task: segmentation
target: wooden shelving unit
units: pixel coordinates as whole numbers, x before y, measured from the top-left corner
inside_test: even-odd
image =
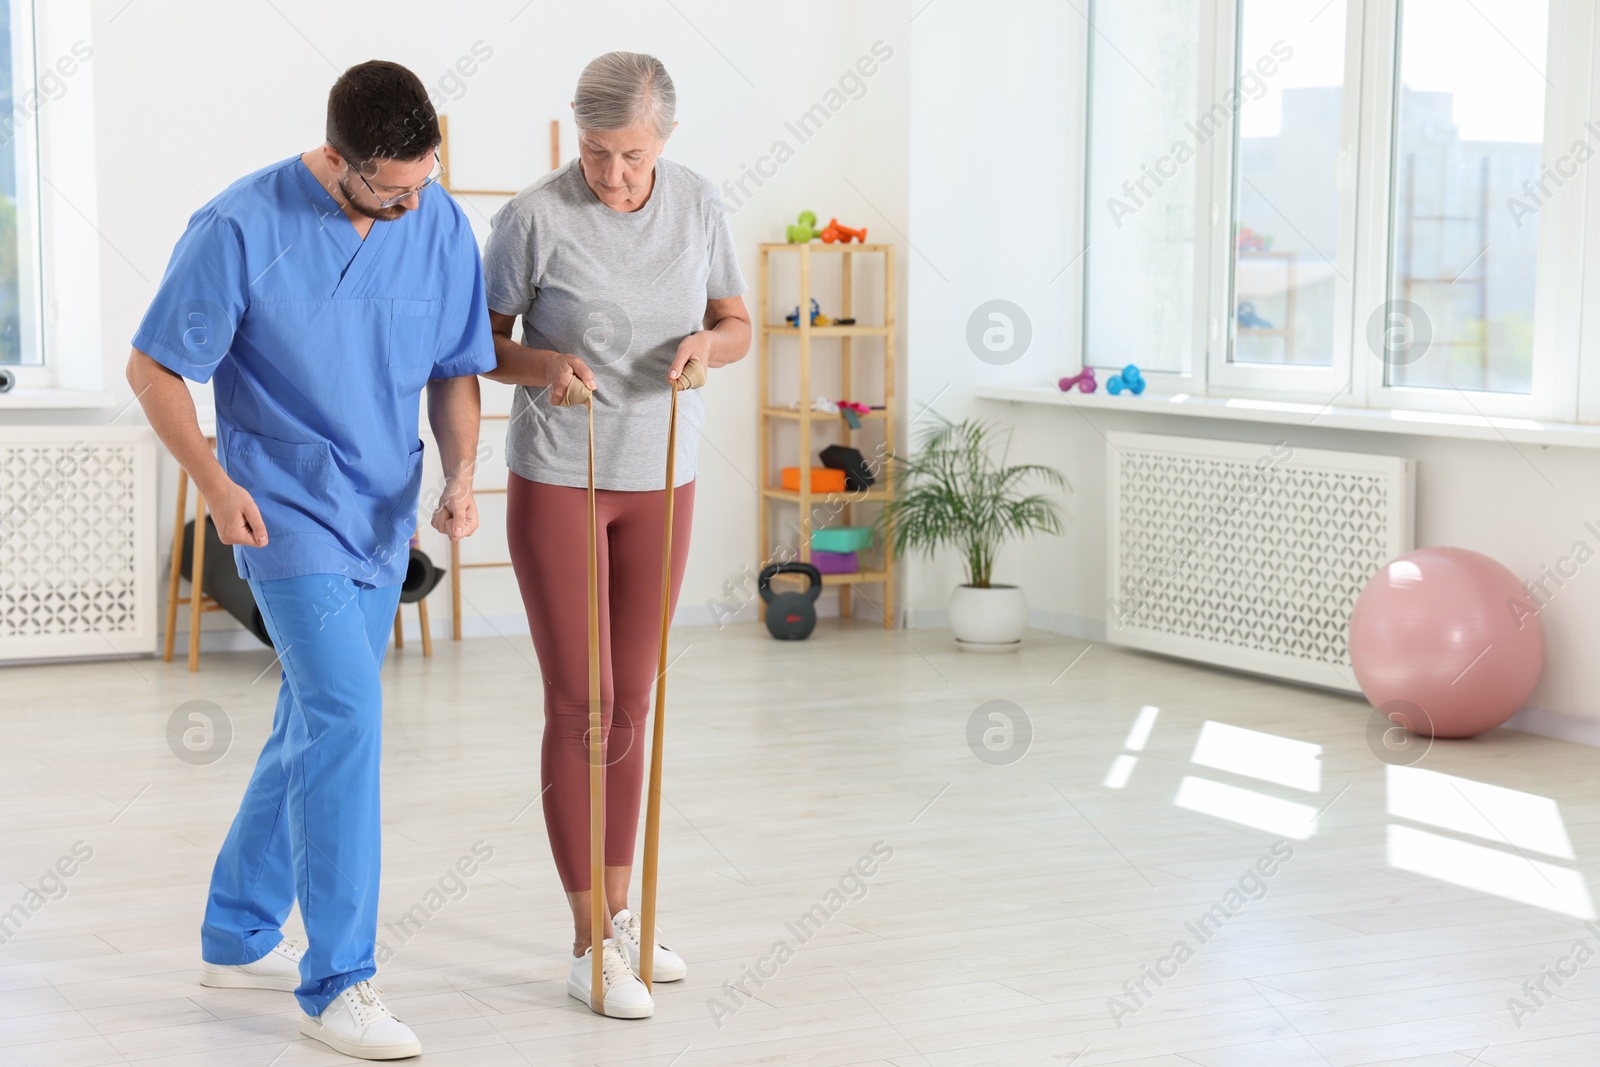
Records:
[[[759,500],[759,559],[769,560],[775,548],[772,538],[774,507],[798,506],[799,560],[811,561],[811,534],[819,509],[837,516],[825,525],[852,525],[852,508],[858,504],[880,504],[889,498],[886,471],[876,471],[879,479],[871,491],[835,494],[812,493],[808,471],[817,461],[818,437],[835,430],[837,442],[860,449],[871,465],[876,453],[859,438],[871,428],[892,449],[896,415],[894,347],[895,249],[891,244],[768,243],[760,246],[758,317],[760,397],[759,470],[765,482]],[[862,429],[851,429],[843,416],[812,410],[813,358],[826,358],[833,353],[815,348],[815,342],[826,339],[837,346],[840,385],[843,398],[866,402],[853,394],[856,338],[877,339],[882,359],[882,407],[862,416]],[[883,323],[879,325],[813,326],[809,322],[814,256],[841,256],[837,317],[852,318],[855,257],[881,256],[883,269]],[[882,603],[878,607],[885,629],[894,626],[894,561],[892,544],[887,537],[861,557],[861,571],[823,576],[825,587],[838,587],[840,616],[851,616],[851,592],[861,585],[882,585]],[[771,394],[774,337],[787,349],[789,337],[798,342],[798,410],[775,404]],[[771,279],[772,256],[798,256],[798,300],[781,302],[778,323],[772,322]],[[796,455],[774,466],[773,432],[789,423],[799,428]],[[778,488],[781,466],[794,465],[802,470],[799,491]],[[800,308],[799,326],[789,326],[780,319],[790,305]]]

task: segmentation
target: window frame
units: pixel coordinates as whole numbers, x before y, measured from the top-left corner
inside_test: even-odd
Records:
[[[1234,299],[1234,239],[1239,123],[1231,120],[1226,150],[1215,152],[1212,206],[1213,221],[1207,357],[1208,383],[1229,395],[1281,399],[1287,395],[1324,402],[1346,388],[1350,379],[1351,338],[1350,327],[1354,295],[1356,183],[1340,180],[1338,191],[1332,357],[1329,366],[1236,363],[1231,360],[1231,328]],[[1359,79],[1361,55],[1349,42],[1359,40],[1362,1],[1348,0],[1346,21],[1345,92],[1338,167],[1347,172],[1358,151],[1359,89],[1352,90],[1353,79]],[[1221,31],[1216,38],[1226,46],[1226,54],[1218,54],[1211,91],[1214,100],[1235,89],[1243,57],[1238,52],[1243,27],[1239,9],[1245,0],[1216,0],[1214,16]]]
[[[1581,231],[1582,196],[1557,196],[1540,209],[1531,392],[1522,394],[1386,384],[1383,365],[1361,343],[1362,322],[1355,323],[1351,392],[1370,408],[1575,422],[1578,365],[1576,343],[1581,309],[1572,298],[1572,281],[1582,276],[1582,256],[1568,230]],[[1359,267],[1357,308],[1378,308],[1388,299],[1391,229],[1396,221],[1394,168],[1399,106],[1400,32],[1404,0],[1366,0],[1371,13],[1363,51],[1371,57],[1362,91],[1363,107],[1358,232],[1368,235]],[[1571,142],[1563,132],[1568,123],[1573,93],[1558,90],[1569,70],[1584,69],[1592,52],[1587,41],[1578,57],[1557,51],[1563,28],[1579,5],[1575,0],[1551,0],[1544,71],[1553,88],[1547,92],[1542,165],[1551,165]]]
[[[1600,136],[1590,142],[1598,154],[1585,165],[1576,185],[1551,198],[1540,208],[1534,316],[1533,382],[1529,395],[1386,384],[1382,362],[1367,350],[1364,336],[1368,315],[1387,300],[1396,187],[1392,172],[1397,124],[1402,0],[1349,0],[1346,25],[1345,100],[1339,169],[1339,220],[1332,366],[1317,367],[1229,362],[1237,120],[1199,149],[1196,170],[1196,329],[1195,358],[1185,374],[1147,374],[1151,391],[1364,408],[1600,424],[1600,337],[1582,327],[1600,317],[1600,226],[1586,233],[1585,218],[1600,218]],[[1546,97],[1543,164],[1551,167],[1583,133],[1587,116],[1600,114],[1600,17],[1578,0],[1551,0],[1544,72],[1551,86]],[[1237,82],[1241,0],[1208,0],[1199,33],[1201,100],[1221,101]],[[1080,250],[1087,234],[1089,130],[1093,30],[1087,27],[1074,50],[1083,57],[1079,130],[1084,157],[1070,189],[1083,212],[1074,237]],[[1086,268],[1077,272],[1068,311],[1074,371],[1086,365]]]
[[[17,169],[17,222],[19,281],[18,301],[20,330],[26,336],[39,362],[5,365],[21,388],[48,388],[54,386],[57,378],[46,336],[45,258],[44,254],[40,118],[43,107],[36,107],[23,123],[16,124],[13,140]],[[22,89],[12,98],[17,105],[28,85],[37,93],[40,34],[39,14],[33,0],[4,0],[10,7],[13,62],[21,68],[13,71],[13,85]]]
[[[1069,44],[1069,55],[1084,73],[1072,103],[1078,144],[1083,145],[1082,165],[1075,168],[1067,191],[1077,209],[1071,222],[1069,259],[1075,257],[1066,318],[1069,343],[1068,360],[1071,374],[1091,365],[1103,378],[1119,371],[1126,364],[1108,365],[1089,361],[1087,338],[1089,319],[1087,305],[1088,267],[1094,253],[1088,243],[1090,214],[1105,207],[1090,201],[1089,158],[1088,145],[1093,133],[1092,90],[1095,38],[1100,35],[1095,22],[1095,9],[1100,0],[1085,0],[1086,6],[1078,35]],[[1208,245],[1201,220],[1209,199],[1211,156],[1219,135],[1197,149],[1194,167],[1196,186],[1195,217],[1196,236],[1193,314],[1188,366],[1179,372],[1144,370],[1143,375],[1149,391],[1156,394],[1204,393],[1205,384],[1204,368],[1209,307],[1206,297]],[[1215,27],[1212,6],[1218,0],[1204,0],[1199,35],[1199,72],[1203,85],[1210,81]]]
[[[35,248],[39,264],[36,282],[43,367],[19,367],[18,392],[0,397],[0,412],[12,406],[61,410],[111,408],[120,404],[116,394],[105,391],[122,359],[107,350],[102,331],[101,280],[102,246],[115,247],[100,225],[94,52],[95,22],[91,0],[52,0],[47,4],[32,4],[32,53],[39,63],[54,63],[80,45],[88,46],[89,54],[81,56],[64,93],[39,105],[31,121],[38,192]]]

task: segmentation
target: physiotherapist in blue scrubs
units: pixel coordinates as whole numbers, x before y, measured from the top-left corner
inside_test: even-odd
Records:
[[[271,733],[214,868],[202,931],[202,981],[205,985],[293,990],[304,1010],[301,1032],[355,1058],[396,1060],[421,1053],[414,1033],[390,1013],[369,980],[374,977],[380,866],[381,669],[416,522],[424,457],[417,426],[423,388],[447,480],[432,526],[457,540],[479,525],[472,489],[480,410],[477,376],[496,367],[478,246],[460,208],[436,182],[439,125],[423,84],[405,67],[373,60],[345,71],[329,94],[325,145],[241,178],[193,215],[134,339],[127,375],[153,427],[203,492],[223,542],[232,545],[282,661],[282,681]],[[185,380],[214,383],[218,454],[206,445]],[[283,940],[281,927],[297,899],[310,944],[303,951]]]

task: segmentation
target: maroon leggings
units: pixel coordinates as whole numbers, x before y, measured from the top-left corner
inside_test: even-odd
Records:
[[[511,473],[508,484],[507,536],[543,679],[545,720],[541,766],[545,822],[560,880],[569,894],[590,889],[589,840],[587,490],[533,482]],[[604,863],[607,867],[632,866],[649,740],[647,725],[660,648],[664,491],[635,492],[600,490],[596,492],[601,691],[606,812]],[[675,490],[672,541],[671,605],[675,608],[687,558],[695,485],[691,482]]]

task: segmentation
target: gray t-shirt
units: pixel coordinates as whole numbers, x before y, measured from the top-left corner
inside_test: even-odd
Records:
[[[716,187],[693,171],[663,158],[657,160],[652,195],[640,210],[626,214],[605,206],[587,186],[577,159],[526,188],[495,214],[484,258],[488,304],[497,313],[523,316],[523,345],[579,356],[595,375],[595,472],[597,489],[652,492],[664,486],[670,395],[666,374],[683,337],[702,329],[707,300],[740,295],[746,287],[733,250],[731,230]],[[507,465],[521,477],[548,485],[587,486],[587,410],[552,406],[547,389],[516,388],[507,437]],[[675,482],[682,486],[693,479],[705,408],[700,389],[680,395]]]

